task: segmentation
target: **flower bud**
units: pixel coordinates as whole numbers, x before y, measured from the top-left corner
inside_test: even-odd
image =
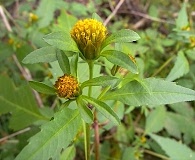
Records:
[[[94,60],[98,58],[99,56],[100,50],[102,43],[105,39],[107,34],[107,30],[105,26],[100,22],[94,19],[83,19],[85,20],[80,20],[75,24],[70,33],[72,38],[73,38],[82,54],[81,57],[86,60]]]

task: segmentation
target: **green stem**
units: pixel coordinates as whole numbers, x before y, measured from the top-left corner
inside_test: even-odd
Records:
[[[89,80],[93,78],[93,74],[94,62],[93,61],[89,61],[88,63],[89,69]],[[89,86],[88,92],[88,96],[91,97],[92,91],[92,86]]]
[[[87,123],[84,123],[84,127],[85,143],[85,158],[86,160],[90,160],[90,129],[91,125]],[[93,69],[94,63],[93,61],[89,61],[88,63],[89,69],[89,80],[93,78]],[[92,91],[92,86],[89,86],[88,91],[88,96],[91,97]]]
[[[159,73],[171,62],[174,57],[175,59],[175,55],[172,55],[159,69],[150,77],[153,77],[157,75]]]

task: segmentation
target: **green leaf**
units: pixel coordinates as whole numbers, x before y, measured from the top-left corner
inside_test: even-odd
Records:
[[[161,147],[166,153],[170,158],[172,160],[194,160],[195,158],[195,152],[194,152],[189,148],[185,145],[180,142],[177,142],[176,140],[168,138],[163,138],[165,137],[158,136],[154,134],[150,134],[151,138],[155,140]]]
[[[128,83],[121,88],[120,89],[109,92],[102,97],[101,100],[118,100],[125,104],[131,105],[134,106],[149,105],[150,107],[164,104],[168,104],[186,101],[190,101],[195,100],[195,91],[175,84],[175,83],[153,78],[148,78],[144,80],[145,85],[147,85],[150,91],[149,93],[139,82],[135,81]]]
[[[189,72],[189,65],[188,61],[184,55],[184,53],[183,52],[179,52],[179,54],[178,55],[175,63],[174,66],[171,71],[168,75],[166,79],[168,81],[173,81],[181,77]]]
[[[183,139],[188,143],[190,143],[192,139],[195,141],[195,132],[194,117],[189,117],[178,114],[172,112],[168,112],[166,116],[165,127],[167,131],[170,135],[175,136],[177,138],[181,138],[181,133],[183,133]]]
[[[133,73],[138,74],[138,70],[136,64],[131,60],[129,56],[122,52],[114,50],[106,50],[102,52],[101,55],[105,57],[107,60],[116,65],[118,65],[122,67],[127,69]]]
[[[67,51],[79,52],[79,50],[75,42],[71,37],[69,33],[60,31],[58,32],[54,32],[49,34],[45,36],[44,35],[44,40],[49,44],[57,48],[62,50]]]
[[[56,1],[54,0],[49,0],[51,1],[46,0],[42,0],[42,2],[41,0],[37,10],[36,11],[37,16],[39,17],[38,24],[39,28],[43,28],[49,25],[50,23],[54,18],[54,12],[56,8]]]
[[[31,89],[27,86],[23,86],[19,88],[15,88],[14,84],[12,82],[8,77],[2,77],[4,76],[0,77],[0,115],[6,113],[11,112],[12,114],[11,120],[10,123],[10,127],[14,129],[14,130],[18,130],[28,126],[29,125],[39,120],[48,120],[46,117],[42,116],[38,110],[38,106]]]
[[[176,24],[177,28],[182,29],[183,27],[187,27],[189,23],[188,20],[188,16],[186,10],[186,3],[183,3],[183,5],[180,11],[179,12],[178,16],[176,20]]]
[[[102,49],[108,45],[112,43],[120,43],[131,42],[136,41],[141,38],[140,37],[136,32],[135,32],[131,30],[127,29],[123,29],[119,31],[110,35],[110,36],[106,38],[102,45]]]
[[[92,15],[92,19],[94,19],[98,20],[98,21],[103,23],[103,21],[101,17],[96,13],[93,13]]]
[[[80,112],[82,119],[85,119],[83,120],[87,123],[92,123],[93,121],[93,116],[92,111],[88,108],[87,104],[83,101],[82,96],[79,96],[76,101],[77,101],[78,108]]]
[[[102,87],[111,86],[116,86],[117,83],[118,85],[119,80],[118,78],[109,76],[99,76],[101,77],[96,77],[92,79],[86,81],[81,84],[81,88],[83,88],[89,86],[104,86]]]
[[[32,88],[41,93],[55,95],[56,93],[56,92],[55,88],[47,85],[41,82],[33,81],[29,81],[29,84]]]
[[[60,160],[73,160],[76,154],[76,150],[74,145],[71,146],[65,149],[65,152],[64,150],[60,157]]]
[[[59,65],[62,70],[64,74],[70,74],[70,65],[69,60],[65,53],[61,52],[63,51],[58,50],[56,55],[57,57],[57,59],[59,63]]]
[[[26,64],[30,63],[28,64],[30,64],[42,62],[52,62],[56,60],[56,49],[54,47],[48,46],[46,47],[44,47],[36,50],[30,53],[24,58],[22,62]]]
[[[77,18],[67,13],[65,9],[63,8],[61,11],[61,13],[57,20],[57,24],[53,24],[57,26],[54,27],[57,27],[58,31],[64,31],[68,33],[69,33],[75,23],[76,23],[77,19]],[[68,5],[67,3],[66,7]]]
[[[97,108],[97,110],[107,118],[112,121],[112,122],[116,124],[120,124],[120,120],[117,115],[112,109],[111,107],[110,107],[105,103],[96,99],[91,97],[85,96],[82,95],[83,100],[84,99],[96,108]]]
[[[35,160],[42,159],[46,160],[51,159],[55,159],[59,156],[62,149],[67,147],[75,137],[77,133],[81,127],[82,123],[78,110],[73,110],[66,108],[65,108],[55,114],[54,116],[54,120],[51,121],[41,127],[41,131],[31,138],[28,145],[24,148],[16,158],[15,160]]]
[[[146,123],[145,134],[151,133],[155,133],[158,132],[163,129],[165,120],[166,118],[166,111],[164,106],[159,106],[161,107],[157,107],[151,112],[150,112],[146,120]]]
[[[191,104],[187,102],[183,102],[181,103],[177,103],[169,105],[170,108],[176,112],[188,118],[192,118],[192,120],[195,116],[195,113],[193,107],[192,105],[191,107]]]
[[[70,63],[71,73],[73,76],[77,77],[78,63],[78,58],[79,58],[78,54],[74,54],[76,55],[73,55]]]

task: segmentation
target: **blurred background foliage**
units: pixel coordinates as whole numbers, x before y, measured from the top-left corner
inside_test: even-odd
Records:
[[[135,30],[142,38],[136,43],[125,45],[123,49],[134,56],[139,67],[141,76],[145,78],[154,76],[175,82],[180,85],[195,90],[195,28],[194,24],[195,20],[195,4],[193,0],[189,1],[173,0],[166,1],[162,0],[124,0],[114,16],[108,22],[107,19],[115,11],[115,7],[121,2],[115,0],[10,0],[0,0],[1,11],[0,26],[0,95],[1,99],[6,98],[15,107],[14,111],[5,106],[4,102],[0,101],[0,159],[5,160],[12,160],[21,150],[26,145],[29,138],[39,131],[39,125],[50,119],[59,103],[55,96],[50,96],[32,91],[27,82],[32,79],[50,84],[49,78],[52,78],[55,69],[55,64],[41,64],[25,65],[21,62],[27,54],[36,49],[46,46],[46,43],[42,40],[44,35],[51,32],[61,30],[67,31],[70,22],[73,23],[78,19],[90,17],[95,11],[105,21],[110,32],[116,32],[120,29],[127,28]],[[121,104],[115,104],[118,109],[118,114],[122,121],[122,125],[115,127],[103,126],[101,130],[101,159],[143,160],[149,160],[168,159],[166,155],[175,159],[176,155],[181,152],[186,152],[180,157],[185,157],[189,150],[191,151],[195,150],[195,102],[186,102],[155,108],[144,106],[138,108],[134,107],[127,109]],[[76,150],[70,147],[68,152],[78,159],[84,159],[84,154],[81,140],[77,140],[77,145]],[[26,105],[31,109],[37,113],[36,118],[32,115],[28,115],[25,111],[20,115],[16,112]],[[144,134],[148,132],[158,133],[164,139],[160,143],[157,139],[154,134],[151,139]],[[67,159],[67,150],[62,155],[59,159]],[[182,142],[187,146],[181,146],[175,141]],[[125,74],[126,71],[121,70],[119,74]],[[22,134],[18,133],[22,128]],[[35,119],[40,121],[34,123]],[[176,139],[173,142],[171,138]]]

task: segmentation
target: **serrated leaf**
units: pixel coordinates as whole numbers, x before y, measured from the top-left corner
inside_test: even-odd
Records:
[[[174,66],[168,75],[166,79],[168,81],[173,81],[181,77],[189,72],[189,65],[188,61],[184,55],[184,53],[183,52],[179,52],[179,54],[178,55],[175,63]]]
[[[133,73],[138,74],[138,69],[135,63],[131,60],[129,56],[122,52],[115,50],[106,50],[102,52],[101,55],[105,57],[107,60],[116,65],[118,65],[122,67],[127,69]]]
[[[42,159],[47,160],[51,158],[51,159],[55,159],[59,156],[62,149],[62,148],[66,148],[69,145],[76,135],[78,131],[81,127],[82,123],[78,110],[73,110],[66,108],[65,108],[55,114],[54,116],[54,120],[51,121],[41,127],[41,131],[31,138],[28,145],[24,148],[16,158],[15,160],[35,160]]]
[[[82,96],[79,96],[76,101],[77,101],[78,108],[82,118],[86,123],[92,123],[93,121],[93,115],[92,111],[88,108],[86,103],[83,101]]]
[[[32,88],[41,93],[55,95],[56,93],[56,92],[55,88],[47,85],[41,82],[33,81],[29,81],[29,84]]]
[[[144,80],[145,85],[147,85],[150,91],[149,93],[139,82],[135,81],[128,83],[121,88],[112,92],[109,92],[102,97],[101,100],[118,100],[125,104],[136,106],[146,105],[150,106],[150,107],[164,104],[168,104],[186,101],[190,101],[195,100],[195,91],[175,84],[175,83],[153,78],[148,78]]]
[[[83,88],[89,86],[104,86],[102,87],[110,86],[114,86],[118,83],[119,79],[115,77],[107,76],[99,76],[101,77],[96,77],[92,79],[86,81],[81,84],[81,88]]]
[[[15,88],[14,84],[12,83],[11,79],[10,79],[6,77],[0,77],[0,114],[7,113],[9,112],[13,114],[12,115],[10,123],[10,127],[14,129],[14,130],[18,130],[28,126],[36,121],[41,120],[48,120],[46,117],[42,116],[38,110],[38,107],[31,90],[28,86],[23,86],[19,88]]]
[[[180,11],[179,12],[178,16],[176,20],[176,24],[177,28],[182,29],[184,27],[188,26],[189,21],[188,23],[188,17],[186,9],[186,3],[183,3],[183,5]]]
[[[195,158],[195,152],[194,152],[189,148],[185,145],[181,143],[176,141],[176,140],[168,138],[163,138],[165,137],[158,136],[154,134],[150,134],[151,138],[155,140],[161,147],[166,153],[170,158],[172,160],[194,160]]]
[[[165,120],[166,120],[166,111],[164,106],[159,106],[161,107],[156,107],[152,112],[151,111],[147,117],[146,121],[145,134],[151,133],[155,133],[158,132],[163,129]]]
[[[43,39],[49,44],[57,48],[62,50],[67,51],[79,52],[79,50],[75,42],[71,37],[69,33],[61,31],[57,32],[54,32],[49,34],[45,36],[44,37]]]
[[[119,31],[110,35],[110,36],[106,38],[102,45],[102,49],[108,45],[112,43],[120,43],[131,42],[136,41],[141,38],[140,37],[136,32],[135,32],[131,30],[127,29],[123,29]]]
[[[62,70],[64,74],[70,74],[70,65],[69,60],[65,53],[61,52],[63,51],[58,50],[56,55],[57,57],[57,58],[59,65]]]
[[[26,64],[30,64],[42,62],[52,62],[56,60],[56,49],[54,47],[48,46],[47,47],[43,47],[34,51],[30,53],[24,58],[22,62]]]
[[[92,105],[102,114],[107,118],[113,122],[113,123],[118,124],[120,123],[120,120],[117,115],[112,109],[111,107],[110,107],[105,103],[94,98],[86,96],[82,96],[83,100],[84,99]]]

